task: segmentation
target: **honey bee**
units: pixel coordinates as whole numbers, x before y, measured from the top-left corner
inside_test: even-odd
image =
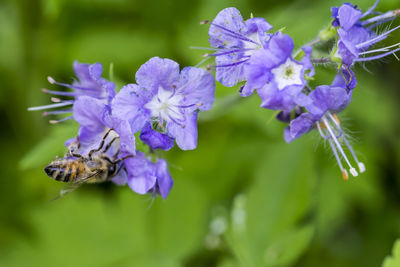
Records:
[[[111,159],[106,153],[113,143],[119,137],[114,137],[109,143],[105,145],[105,141],[112,130],[111,128],[103,137],[97,149],[90,150],[86,156],[75,152],[81,146],[78,139],[68,147],[68,151],[63,158],[57,158],[44,168],[44,170],[49,177],[55,180],[68,183],[71,183],[71,188],[61,191],[60,197],[65,194],[75,189],[84,183],[99,183],[107,181],[116,176],[123,167],[122,161],[127,158],[133,156],[130,155],[117,159],[119,153],[119,149]]]

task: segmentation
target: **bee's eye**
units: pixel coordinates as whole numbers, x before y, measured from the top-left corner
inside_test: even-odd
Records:
[[[111,165],[108,170],[108,174],[111,175],[113,175],[116,170],[116,166],[115,165]]]

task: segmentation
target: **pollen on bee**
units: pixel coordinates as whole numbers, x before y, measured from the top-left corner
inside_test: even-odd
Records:
[[[344,169],[342,169],[342,176],[345,181],[347,181],[349,177],[348,176],[348,175],[347,171]]]

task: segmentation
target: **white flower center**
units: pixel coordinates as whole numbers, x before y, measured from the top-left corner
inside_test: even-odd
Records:
[[[151,101],[147,103],[144,107],[151,111],[151,117],[158,117],[160,122],[160,123],[173,121],[176,122],[180,122],[184,120],[184,115],[180,111],[180,103],[184,96],[177,94],[173,91],[166,90],[160,86],[157,95],[154,96]]]
[[[302,71],[303,67],[302,65],[295,62],[289,58],[288,58],[285,63],[284,63],[277,67],[271,70],[275,77],[275,80],[278,86],[278,89],[281,90],[290,85],[300,85],[303,83],[302,76]]]

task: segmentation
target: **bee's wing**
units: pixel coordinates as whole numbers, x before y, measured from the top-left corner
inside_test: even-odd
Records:
[[[53,201],[58,199],[69,193],[73,191],[82,185],[88,179],[100,173],[100,171],[98,171],[94,173],[89,175],[88,176],[83,178],[76,182],[74,182],[71,184],[67,186],[60,190],[60,194],[56,198],[52,199]]]
[[[52,199],[52,201],[56,200],[73,191],[83,184],[83,180],[82,182],[71,183],[73,184],[66,186],[60,190],[60,194],[56,198]]]

